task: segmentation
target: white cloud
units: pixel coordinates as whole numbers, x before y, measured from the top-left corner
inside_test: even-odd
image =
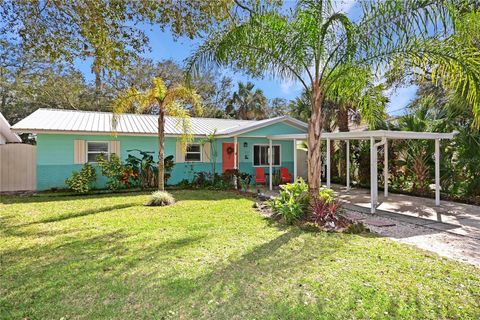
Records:
[[[297,95],[300,90],[301,92],[301,85],[299,82],[290,80],[286,80],[288,81],[283,81],[280,83],[280,87],[283,94],[287,96]]]
[[[357,2],[358,1],[352,0],[333,0],[332,3],[333,9],[336,11],[347,13],[354,7]]]

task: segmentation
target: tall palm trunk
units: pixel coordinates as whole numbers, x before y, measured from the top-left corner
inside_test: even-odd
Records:
[[[165,111],[165,107],[162,102],[162,104],[160,104],[158,122],[158,138],[159,146],[158,144],[159,149],[158,164],[158,191],[165,191],[164,178],[164,139]]]
[[[318,85],[314,85],[312,89],[311,99],[312,109],[312,113],[308,123],[308,184],[312,202],[317,199],[320,185],[321,167],[321,135],[322,121],[321,106],[323,102],[323,93]]]

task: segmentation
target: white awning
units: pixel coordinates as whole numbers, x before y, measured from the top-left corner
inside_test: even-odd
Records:
[[[392,139],[433,139],[431,140],[440,139],[453,139],[458,132],[447,133],[425,132],[399,131],[378,130],[372,131],[339,132],[322,132],[321,137],[322,140],[330,139],[333,140],[366,140],[372,138],[378,139],[379,140],[383,138]],[[277,140],[306,140],[309,134],[285,134],[283,135],[272,135],[267,137],[268,139]]]

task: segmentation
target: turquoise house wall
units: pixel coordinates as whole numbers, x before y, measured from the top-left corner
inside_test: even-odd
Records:
[[[242,137],[265,137],[270,135],[289,134],[293,134],[306,133],[306,130],[303,130],[285,123],[278,123],[265,127],[261,128],[241,134]]]
[[[107,141],[116,140],[120,141],[120,157],[123,161],[130,153],[138,155],[136,151],[127,150],[139,149],[143,151],[151,151],[155,152],[154,158],[158,158],[158,143],[156,137],[129,136],[95,135],[44,134],[37,134],[37,190],[47,190],[53,188],[66,188],[65,181],[74,171],[79,171],[82,165],[74,164],[74,140],[99,141]],[[243,134],[238,137],[239,151],[239,170],[253,175],[255,170],[253,163],[253,144],[263,144],[268,145],[268,139],[258,137],[277,134],[301,133],[306,131],[281,123],[273,125]],[[194,177],[196,171],[212,172],[212,162],[185,162],[175,164],[168,184],[175,184],[185,179],[191,181]],[[286,167],[293,173],[293,141],[275,141],[272,143],[281,145],[281,165],[276,167]],[[211,157],[213,161],[215,149],[217,154],[216,161],[216,172],[221,174],[222,166],[222,142],[233,142],[234,138],[218,138],[211,148]],[[165,141],[165,156],[176,155],[176,138],[167,137]],[[105,187],[106,180],[97,169],[97,180],[95,184],[96,189]],[[243,143],[247,143],[246,148]],[[264,167],[268,170],[268,166]]]

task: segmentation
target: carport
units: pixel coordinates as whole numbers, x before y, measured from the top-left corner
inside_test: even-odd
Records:
[[[435,205],[440,206],[440,142],[444,139],[453,139],[457,133],[416,132],[406,131],[375,130],[373,131],[337,132],[324,132],[321,136],[321,140],[326,140],[326,184],[327,188],[331,188],[331,176],[330,141],[346,141],[346,184],[347,192],[350,188],[350,141],[355,140],[370,140],[370,211],[374,214],[378,203],[378,148],[383,146],[384,150],[388,150],[388,144],[389,140],[412,140],[416,139],[435,140],[435,152],[434,156],[435,162]],[[296,147],[298,141],[302,141],[307,139],[307,134],[268,135],[270,150],[272,149],[272,140],[291,140]],[[384,152],[384,169],[383,173],[384,177],[384,196],[388,198],[388,180],[389,176],[388,167],[388,152]],[[297,178],[297,149],[295,146],[294,151],[294,177]],[[272,153],[270,152],[269,170],[271,178],[273,173],[272,162]],[[270,179],[269,185],[269,189],[273,190],[272,179]]]

